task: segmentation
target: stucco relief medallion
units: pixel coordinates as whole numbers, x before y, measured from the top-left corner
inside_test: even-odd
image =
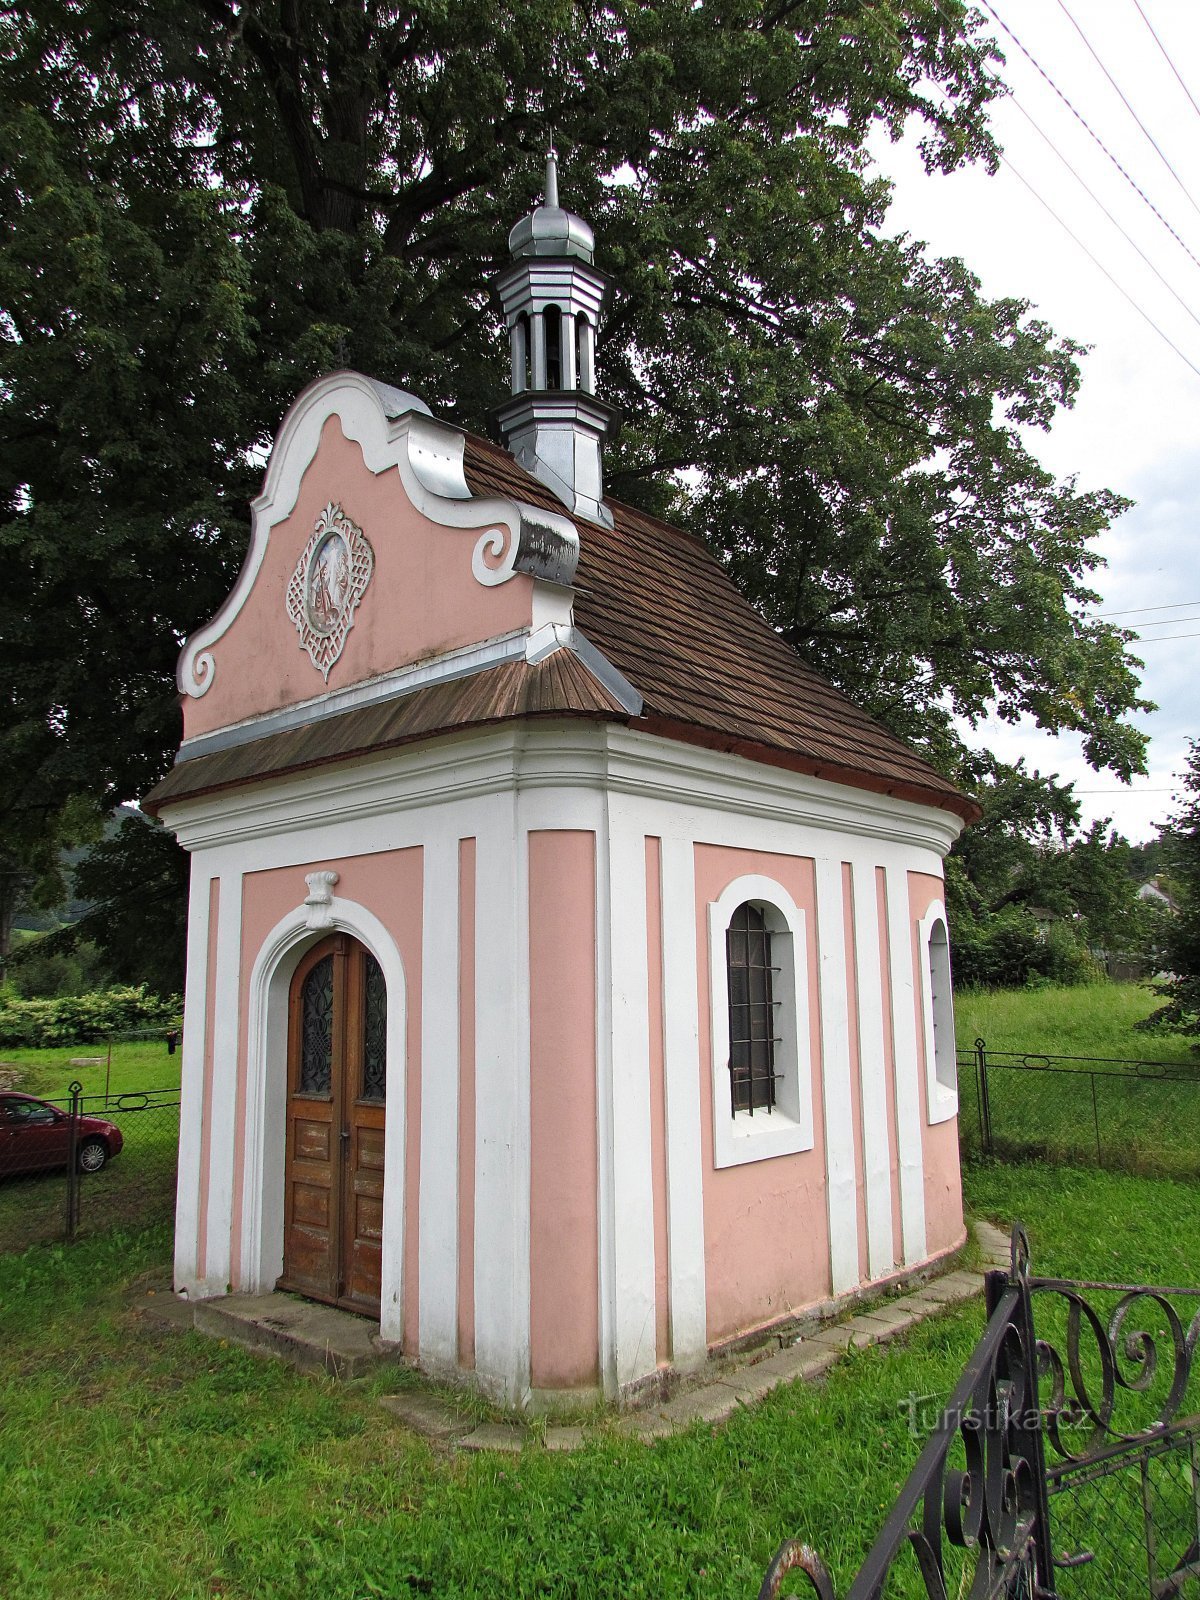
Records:
[[[300,642],[327,683],[330,671],[342,652],[358,606],[373,575],[374,561],[373,549],[361,529],[345,513],[341,506],[330,503],[325,507],[289,581],[286,598],[288,614],[300,633]]]

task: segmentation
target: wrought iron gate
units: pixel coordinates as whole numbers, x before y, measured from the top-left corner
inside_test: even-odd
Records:
[[[987,1327],[871,1550],[846,1593],[846,1600],[908,1595],[1006,1600],[1167,1600],[1200,1593],[1200,1425],[1190,1385],[1200,1327],[1200,1290],[1035,1278],[1030,1271],[1028,1241],[1020,1227],[1014,1229],[1010,1271],[987,1274]],[[759,1600],[778,1597],[790,1572],[823,1600],[836,1600],[832,1577],[818,1553],[795,1539],[780,1546],[763,1581]]]

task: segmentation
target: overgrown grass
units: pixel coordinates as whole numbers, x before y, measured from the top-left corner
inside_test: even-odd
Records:
[[[980,1036],[992,1050],[1046,1052],[1085,1056],[1134,1058],[1200,1069],[1200,1061],[1191,1043],[1181,1036],[1155,1032],[1138,1032],[1135,1026],[1160,1004],[1148,986],[1141,984],[1103,982],[1089,985],[994,991],[966,990],[955,994],[956,1031],[959,1049],[969,1049]]]
[[[0,1069],[11,1068],[17,1075],[16,1087],[21,1091],[57,1101],[65,1097],[72,1081],[80,1080],[87,1095],[104,1094],[107,1080],[112,1095],[135,1091],[179,1088],[181,1059],[179,1051],[169,1055],[163,1039],[112,1043],[110,1070],[107,1043],[46,1048],[0,1048]]]
[[[129,1053],[119,1059],[114,1048],[111,1097],[105,1100],[103,1079],[81,1099],[82,1112],[114,1122],[123,1133],[124,1149],[98,1173],[80,1176],[78,1231],[94,1232],[113,1227],[143,1227],[173,1216],[180,1111],[169,1088],[163,1104],[154,1099],[144,1106],[136,1090],[154,1086],[139,1081],[149,1046],[138,1044],[123,1047]],[[63,1238],[66,1225],[67,1175],[64,1168],[12,1176],[5,1169],[6,1152],[0,1148],[0,1251],[20,1250],[29,1245]],[[59,1079],[69,1072],[87,1083],[88,1071],[57,1059],[64,1052],[49,1050],[23,1052],[32,1059],[22,1065],[18,1087],[27,1092],[39,1093],[65,1107],[70,1099],[61,1093]]]
[[[165,1600],[359,1600],[366,1596],[744,1597],[755,1593],[765,1564],[782,1537],[801,1535],[823,1550],[843,1590],[919,1449],[908,1427],[911,1395],[947,1394],[982,1328],[982,1306],[973,1304],[918,1329],[901,1347],[856,1353],[820,1385],[783,1389],[718,1430],[702,1426],[651,1447],[609,1431],[570,1457],[529,1448],[519,1457],[453,1455],[414,1437],[373,1402],[381,1379],[345,1388],[189,1334],[161,1331],[144,1319],[146,1269],[165,1269],[169,1237],[162,1231],[97,1240],[0,1260],[0,1479],[5,1485],[5,1536],[0,1542],[0,1592],[9,1600],[142,1596]],[[1100,1173],[990,1167],[968,1174],[968,1194],[977,1208],[1005,1221],[1018,1211],[1030,1230],[1038,1268],[1100,1277],[1200,1279],[1200,1189]]]
[[[1075,988],[1059,987],[997,992],[968,992],[955,998],[959,1051],[971,1052],[976,1037],[984,1038],[990,1056],[989,1089],[994,1146],[998,1152],[1053,1161],[1085,1161],[1153,1174],[1200,1177],[1200,1148],[1193,1134],[1200,1116],[1200,1060],[1184,1038],[1136,1031],[1136,1023],[1152,1011],[1156,997],[1143,985],[1105,983]],[[1025,1071],[1001,1053],[1131,1059],[1148,1062],[1187,1081],[1164,1082],[1151,1071],[1114,1068],[1094,1080],[1085,1073]],[[963,1056],[960,1065],[960,1126],[965,1147],[977,1151],[981,1141],[976,1072]]]

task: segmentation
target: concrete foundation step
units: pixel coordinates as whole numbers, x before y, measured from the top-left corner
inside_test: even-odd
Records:
[[[194,1326],[198,1331],[233,1342],[246,1348],[286,1359],[303,1370],[322,1370],[345,1382],[360,1377],[386,1357],[379,1347],[377,1323],[344,1310],[277,1292],[259,1295],[234,1295],[198,1301],[194,1306]]]

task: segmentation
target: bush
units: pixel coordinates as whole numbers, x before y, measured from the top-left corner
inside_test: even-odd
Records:
[[[161,997],[149,993],[145,986],[123,987],[55,999],[32,999],[0,998],[0,1046],[36,1048],[83,1044],[142,1029],[165,1028],[179,1019],[182,1004],[179,997]]]
[[[1044,929],[1026,908],[1013,905],[978,921],[959,915],[952,927],[952,959],[955,983],[965,988],[1014,988],[1058,984],[1070,985],[1094,982],[1105,974],[1068,925],[1058,921]]]
[[[43,936],[34,936],[25,940],[12,951],[7,966],[8,982],[16,997],[26,999],[80,996],[94,991],[113,976],[105,970],[101,954],[94,944],[81,940],[73,950],[60,952],[47,947]]]

